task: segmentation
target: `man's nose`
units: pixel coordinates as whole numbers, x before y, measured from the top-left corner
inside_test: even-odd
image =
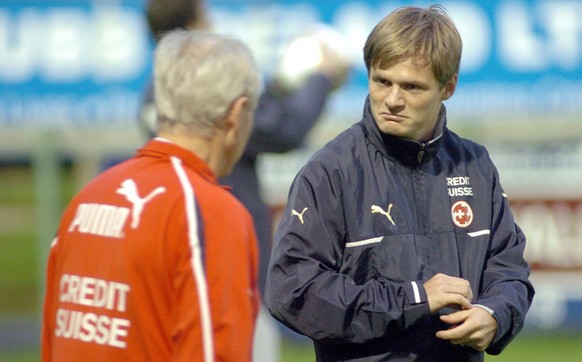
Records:
[[[385,103],[388,108],[391,108],[400,107],[404,105],[404,99],[402,95],[401,90],[398,86],[392,86],[388,94],[385,99]]]

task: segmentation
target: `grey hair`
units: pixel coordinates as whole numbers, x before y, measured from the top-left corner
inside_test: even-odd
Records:
[[[248,47],[238,40],[206,31],[194,30],[174,30],[162,37],[155,51],[154,80],[154,94],[158,115],[158,122],[170,122],[186,124],[206,133],[216,128],[226,115],[232,103],[241,96],[248,97],[253,108],[256,107],[263,85],[262,78],[255,61]]]

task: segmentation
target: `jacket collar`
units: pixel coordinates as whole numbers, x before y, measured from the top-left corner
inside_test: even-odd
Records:
[[[210,167],[200,158],[192,152],[182,147],[181,147],[170,141],[162,138],[157,137],[152,139],[137,151],[137,157],[146,155],[156,157],[168,159],[172,157],[177,157],[183,163],[207,180],[212,183],[217,184],[217,179]]]
[[[407,166],[412,167],[418,166],[430,160],[437,153],[441,146],[444,132],[446,125],[446,109],[443,104],[439,113],[435,131],[435,136],[432,140],[425,142],[420,142],[408,140],[394,136],[383,134],[379,129],[371,113],[369,101],[369,96],[365,103],[362,122],[361,120],[360,124],[366,136],[375,147],[384,155],[389,158],[394,159]]]

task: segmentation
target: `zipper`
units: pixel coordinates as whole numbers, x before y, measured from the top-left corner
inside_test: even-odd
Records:
[[[419,164],[420,164],[426,152],[426,149],[427,143],[421,143],[421,148],[417,155],[417,160]]]
[[[418,163],[416,167],[413,168],[413,183],[415,191],[415,199],[417,207],[417,214],[419,230],[422,230],[422,232],[426,232],[427,225],[426,220],[427,205],[426,204],[426,188],[424,184],[425,181],[422,169],[419,167],[426,153],[428,142],[420,143],[420,149],[417,154],[417,159]]]

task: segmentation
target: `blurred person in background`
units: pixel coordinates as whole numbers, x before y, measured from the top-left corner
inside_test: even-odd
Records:
[[[318,151],[300,171],[293,182],[283,218],[277,230],[266,290],[266,303],[275,317],[291,328],[313,339],[317,361],[484,361],[484,353],[499,354],[522,329],[535,292],[529,278],[530,270],[523,256],[526,238],[515,222],[496,169],[484,147],[460,137],[448,129],[444,102],[454,95],[458,79],[462,45],[457,29],[442,7],[434,5],[427,8],[407,7],[397,9],[379,22],[369,35],[364,47],[364,59],[368,71],[369,95],[364,105],[363,118]]]
[[[255,122],[247,148],[229,176],[221,179],[221,183],[230,186],[234,195],[248,208],[254,220],[260,247],[260,258],[259,287],[263,296],[272,243],[272,216],[269,206],[262,200],[260,179],[257,173],[257,160],[260,155],[266,153],[281,153],[290,151],[302,145],[308,133],[321,117],[330,94],[344,84],[349,73],[351,65],[346,56],[336,49],[336,44],[331,43],[333,38],[324,32],[323,27],[321,36],[314,30],[312,39],[319,42],[320,59],[312,68],[303,72],[304,79],[293,79],[293,75],[285,74],[283,70],[275,75],[272,80],[266,84],[255,113]],[[176,28],[210,28],[205,2],[201,0],[151,0],[147,7],[147,18],[151,33],[155,39],[168,30]],[[266,310],[260,313],[253,359],[258,362],[276,362],[280,357],[280,332],[274,320]],[[155,107],[151,100],[152,86],[146,90],[141,119],[141,125],[151,137],[154,133]],[[301,54],[305,58],[311,55]]]
[[[254,114],[263,85],[262,78],[250,50],[240,41],[204,31],[175,30],[162,37],[156,49],[154,67],[155,100],[158,111],[157,134],[132,158],[106,170],[77,194],[65,211],[49,253],[42,333],[42,361],[251,361],[253,335],[260,304],[258,285],[258,247],[251,214],[231,193],[218,183],[218,178],[228,174],[242,154],[251,132]]]

